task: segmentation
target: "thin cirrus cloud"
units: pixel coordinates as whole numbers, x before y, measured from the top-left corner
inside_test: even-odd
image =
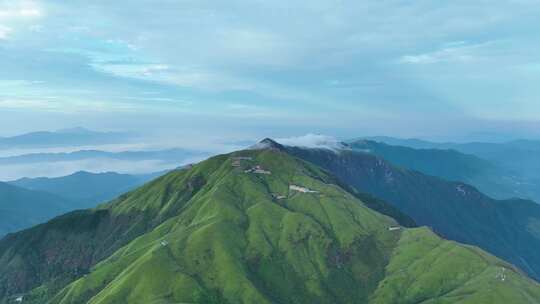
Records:
[[[0,40],[5,39],[9,36],[10,32],[12,32],[12,29],[6,26],[0,25]]]
[[[411,64],[423,64],[446,63],[454,62],[461,63],[473,62],[473,61],[482,59],[482,55],[479,55],[478,52],[490,48],[494,43],[482,43],[470,45],[463,41],[458,42],[450,43],[443,47],[434,51],[420,54],[402,56],[399,61],[400,63]]]
[[[540,79],[537,67],[540,58],[532,50],[540,47],[535,31],[539,24],[540,3],[533,1],[499,1],[495,3],[456,1],[449,3],[386,1],[347,2],[326,0],[257,2],[234,0],[224,4],[213,1],[163,1],[158,5],[153,1],[72,1],[46,0],[34,1],[0,1],[0,86],[13,80],[46,81],[46,85],[10,86],[0,94],[0,111],[14,110],[14,101],[25,99],[18,106],[18,113],[66,107],[71,112],[85,113],[110,108],[119,113],[142,109],[149,113],[156,112],[156,125],[164,120],[158,113],[176,111],[183,121],[223,113],[220,123],[233,128],[256,123],[265,118],[260,112],[271,112],[258,133],[301,122],[314,131],[321,125],[337,135],[359,133],[369,126],[373,129],[394,130],[402,135],[436,135],[442,132],[458,134],[473,128],[481,129],[491,121],[538,121],[540,88],[535,85]],[[427,114],[432,118],[429,128],[411,123]],[[445,118],[469,123],[450,129],[443,122]],[[93,118],[87,124],[106,125],[113,123]],[[135,128],[138,122],[126,116],[122,121]],[[42,96],[58,96],[55,102],[46,101]],[[150,99],[143,92],[156,92]],[[237,117],[240,112],[245,116],[240,122]],[[282,120],[272,120],[281,114]]]
[[[31,22],[33,22],[43,16],[42,10],[36,2],[32,1],[14,1],[2,0],[0,3],[0,40],[5,40],[9,39],[11,35],[15,33],[18,28],[26,26]]]

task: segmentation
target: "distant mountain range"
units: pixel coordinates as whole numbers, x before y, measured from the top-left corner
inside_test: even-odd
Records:
[[[448,179],[454,179],[456,172],[461,171],[459,180],[466,181],[478,187],[490,195],[501,198],[519,197],[531,199],[540,202],[540,141],[528,140],[519,140],[503,143],[483,143],[479,142],[467,143],[437,143],[415,139],[400,139],[389,137],[372,137],[367,140],[353,140],[348,142],[360,149],[371,149],[373,153],[377,154],[397,164]],[[445,166],[449,168],[456,164],[455,172],[444,172],[438,167]],[[391,146],[374,146],[373,141],[384,143]],[[463,163],[467,157],[467,164]],[[470,156],[476,156],[475,160]],[[459,151],[462,155],[455,153]],[[371,147],[366,146],[368,143]]]
[[[0,165],[10,165],[24,163],[53,162],[58,162],[73,161],[89,159],[107,159],[132,161],[149,160],[157,160],[167,162],[175,162],[179,164],[187,159],[198,157],[208,157],[209,153],[182,149],[166,149],[168,150],[146,151],[135,151],[113,152],[108,152],[96,150],[85,150],[63,153],[36,153],[5,157],[0,157]]]
[[[0,238],[6,234],[27,228],[44,222],[56,216],[77,208],[70,200],[53,194],[41,191],[34,191],[18,187],[0,182]]]
[[[534,199],[538,198],[534,188],[526,181],[524,177],[520,178],[509,169],[503,167],[495,162],[486,160],[471,154],[467,154],[451,149],[418,149],[402,146],[398,146],[367,140],[358,140],[350,143],[350,147],[356,151],[370,153],[381,157],[395,165],[406,168],[419,171],[428,175],[436,176],[451,181],[461,181],[473,185],[483,192],[495,198],[503,199],[521,197]]]
[[[112,171],[133,174],[137,174],[165,170],[201,160],[211,156],[209,152],[178,148],[157,150],[109,152],[98,150],[78,150],[71,152],[38,152],[26,153],[25,149],[17,150],[18,155],[0,156],[0,180],[7,181],[25,177],[55,176],[71,174],[76,171],[90,171],[95,172]]]
[[[497,163],[513,169],[522,169],[525,174],[536,172],[540,165],[540,140],[517,140],[501,143],[487,143],[481,142],[459,143],[439,143],[415,139],[401,139],[389,137],[369,137],[365,139],[386,143],[392,145],[396,145],[410,147],[418,149],[451,149],[467,154],[471,154],[489,161]]]
[[[53,178],[25,178],[10,182],[10,184],[31,190],[43,191],[50,193],[78,202],[78,208],[89,208],[94,207],[97,203],[107,201],[114,198],[119,195],[143,184],[148,181],[166,173],[167,172],[161,172],[143,175],[137,175],[121,174],[113,172],[99,173],[93,173],[81,171],[68,176]]]
[[[409,211],[422,223],[436,219],[442,222],[433,228],[440,233],[442,228],[451,227],[460,235],[502,241],[500,248],[521,249],[522,234],[515,234],[515,243],[506,243],[508,235],[521,230],[503,221],[497,217],[513,218],[513,202],[500,215],[496,202],[484,197],[469,186],[399,169],[372,155],[351,151],[287,148],[267,139],[255,148],[213,157],[185,170],[174,171],[97,208],[69,213],[27,230],[0,239],[0,303],[9,303],[20,297],[26,303],[83,303],[102,304],[125,303],[261,303],[331,304],[370,303],[374,304],[427,303],[523,304],[540,302],[540,286],[511,265],[477,248],[442,239],[427,228],[407,228],[381,211],[389,211],[401,218],[395,206]],[[390,192],[389,198],[406,197],[399,201],[366,203],[345,181],[375,193]],[[313,161],[341,176],[342,181],[309,161]],[[540,252],[532,243],[527,258]],[[417,202],[417,208],[409,206],[407,202]]]
[[[521,139],[498,143],[488,142],[468,142],[464,143],[442,142],[436,142],[419,139],[411,138],[406,139],[386,136],[372,136],[370,137],[366,137],[350,140],[347,142],[352,142],[360,140],[368,140],[386,143],[392,145],[405,146],[420,149],[454,149],[460,151],[476,152],[481,153],[480,151],[484,151],[483,153],[491,154],[491,151],[499,149],[503,147],[525,150],[540,150],[540,140],[529,140]]]
[[[0,183],[0,237],[8,233],[24,229],[44,222],[54,217],[73,210],[95,207],[99,203],[108,201],[153,179],[167,172],[160,172],[143,175],[134,175],[120,174],[112,172],[104,173],[78,172],[68,176],[55,178],[25,178],[7,183]]]
[[[82,128],[73,128],[56,131],[41,131],[28,133],[11,137],[0,137],[0,149],[12,148],[37,148],[67,146],[92,145],[118,143],[131,139],[136,136],[132,133],[122,132],[97,132]]]

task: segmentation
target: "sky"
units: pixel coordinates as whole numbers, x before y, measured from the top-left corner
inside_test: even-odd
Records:
[[[243,140],[256,138],[297,136],[308,133],[326,134],[341,138],[374,135],[460,140],[500,138],[540,138],[540,34],[540,0],[465,1],[321,1],[264,1],[102,0],[0,0],[0,137],[36,130],[50,130],[80,126],[100,130],[135,130],[149,135],[181,140]]]

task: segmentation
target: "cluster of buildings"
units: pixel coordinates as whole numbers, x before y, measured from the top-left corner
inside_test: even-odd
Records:
[[[242,172],[247,173],[267,175],[271,175],[272,172],[263,168],[263,167],[259,165],[253,166],[248,168],[250,169],[246,169]],[[237,168],[247,167],[246,166],[242,166],[243,162],[248,161],[253,161],[253,157],[233,157],[232,159],[231,166]],[[291,184],[288,190],[303,193],[318,193],[320,192],[302,186]],[[285,195],[277,194],[273,193],[272,195],[274,199],[279,200],[285,199],[288,197]]]
[[[271,171],[266,170],[261,167],[260,165],[255,165],[257,166],[252,167],[249,169],[244,170],[244,173],[253,173],[258,174],[271,175]],[[254,159],[251,157],[233,157],[232,160],[232,164],[231,162],[232,167],[236,167],[238,168],[242,167],[242,162],[245,161],[251,161]]]

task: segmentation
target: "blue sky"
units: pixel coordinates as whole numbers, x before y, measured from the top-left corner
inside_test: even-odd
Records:
[[[0,0],[0,136],[38,129],[55,129],[78,126],[106,130],[136,130],[173,136],[239,139],[321,133],[344,137],[371,135],[415,136],[434,139],[475,139],[495,134],[506,137],[540,137],[540,35],[540,2],[535,0],[487,1],[226,1],[134,0],[130,1]]]

